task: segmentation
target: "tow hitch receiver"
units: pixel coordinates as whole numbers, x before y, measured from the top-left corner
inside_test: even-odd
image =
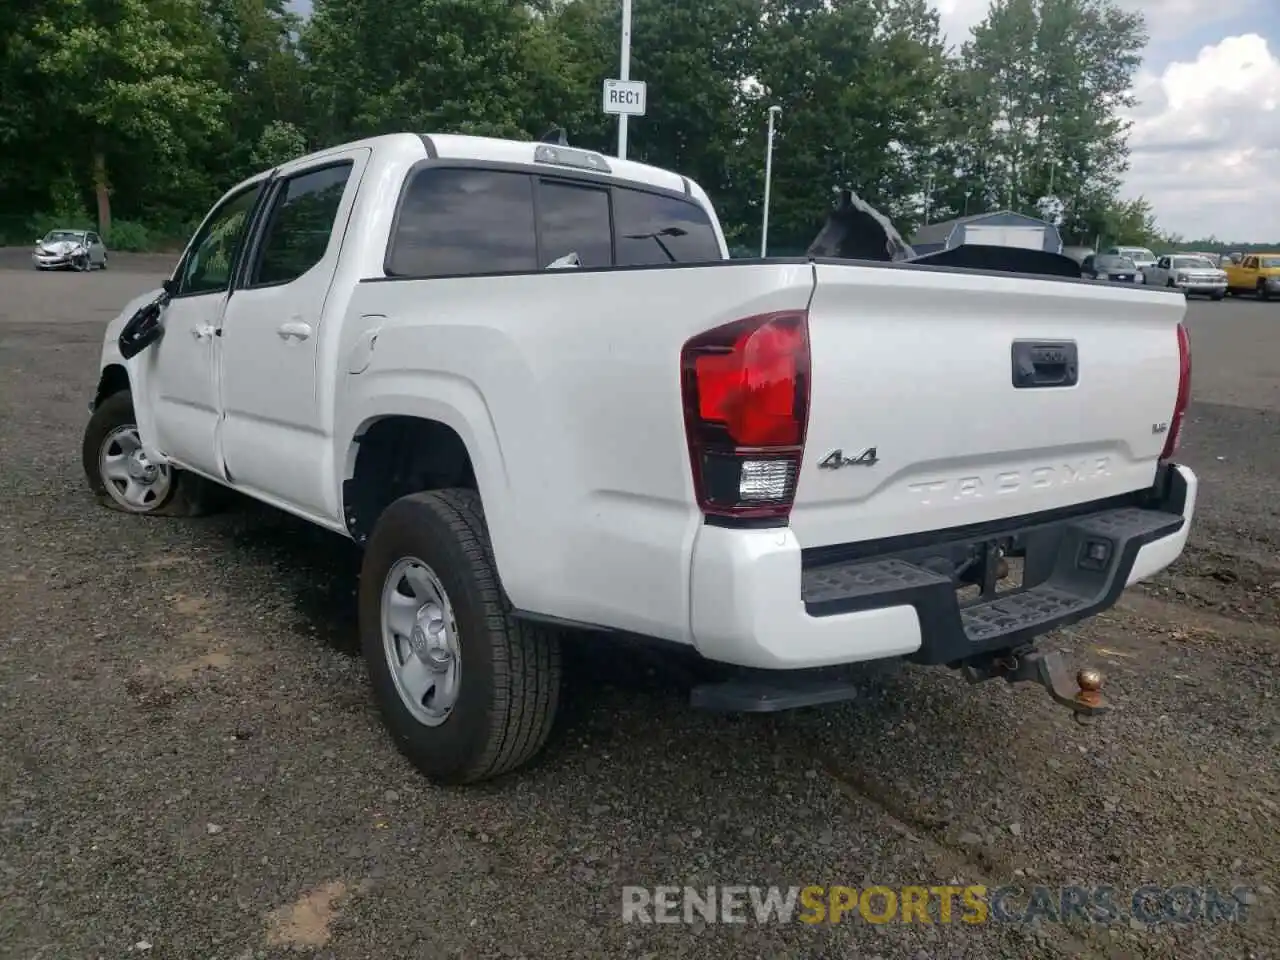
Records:
[[[1100,692],[1104,679],[1101,672],[1092,668],[1080,669],[1072,682],[1069,670],[1061,653],[1057,651],[1046,652],[1030,650],[1025,652],[1013,652],[979,665],[967,664],[963,667],[963,673],[969,681],[974,683],[999,677],[1010,683],[1033,681],[1042,685],[1056,702],[1072,710],[1078,722],[1086,722],[1094,716],[1108,711],[1112,708]]]

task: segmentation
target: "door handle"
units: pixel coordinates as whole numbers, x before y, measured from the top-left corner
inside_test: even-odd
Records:
[[[210,325],[197,325],[191,329],[191,334],[194,339],[199,340],[206,340],[212,338],[215,329]]]
[[[292,321],[282,324],[278,329],[278,334],[282,339],[287,340],[294,337],[300,341],[308,339],[312,333],[312,329],[310,325],[304,322],[298,321]]]

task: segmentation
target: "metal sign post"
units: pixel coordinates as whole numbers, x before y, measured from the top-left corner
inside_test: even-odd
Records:
[[[620,80],[625,83],[630,80],[630,59],[632,12],[632,0],[622,0],[620,67]],[[618,122],[618,139],[617,156],[621,159],[626,159],[627,153],[628,127],[628,114],[620,112]]]

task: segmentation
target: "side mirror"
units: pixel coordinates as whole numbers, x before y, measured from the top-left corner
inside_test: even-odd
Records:
[[[177,292],[178,282],[171,277],[165,279],[163,282],[162,287],[166,295],[171,297]]]
[[[122,357],[126,360],[131,359],[162,338],[164,331],[160,319],[169,299],[169,293],[165,291],[153,301],[136,311],[123,328],[117,341]]]

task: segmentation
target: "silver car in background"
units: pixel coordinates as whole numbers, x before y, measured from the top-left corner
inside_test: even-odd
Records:
[[[91,231],[56,229],[50,231],[42,238],[37,239],[32,255],[33,266],[38,270],[68,268],[85,271],[95,268],[107,269],[107,250],[99,235]]]
[[[1207,258],[1197,255],[1175,254],[1159,257],[1155,264],[1144,269],[1147,284],[1180,289],[1187,295],[1195,294],[1208,296],[1215,301],[1224,299],[1228,283],[1226,273]]]

